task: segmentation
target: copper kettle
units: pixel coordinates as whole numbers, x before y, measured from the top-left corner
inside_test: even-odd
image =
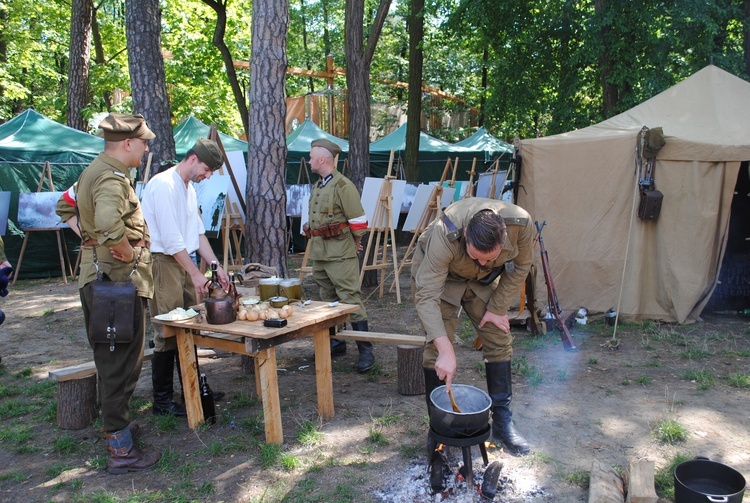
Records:
[[[218,285],[209,285],[209,295],[204,301],[206,312],[206,319],[207,323],[216,325],[232,323],[236,320],[237,309],[239,302],[239,296],[233,283],[230,283],[229,290],[224,290]]]

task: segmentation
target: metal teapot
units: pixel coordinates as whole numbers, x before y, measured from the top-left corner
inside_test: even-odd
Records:
[[[209,296],[203,301],[206,309],[206,319],[207,323],[216,325],[232,323],[236,320],[237,310],[239,303],[239,296],[233,283],[230,283],[229,289],[225,291],[221,287],[212,289],[209,284]]]

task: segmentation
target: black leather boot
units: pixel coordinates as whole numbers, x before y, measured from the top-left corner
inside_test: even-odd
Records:
[[[152,412],[156,415],[173,415],[177,417],[187,417],[187,415],[185,407],[173,401],[174,392],[173,387],[175,350],[160,352],[154,352],[151,360],[152,366],[152,382],[154,391]]]
[[[346,354],[346,341],[338,339],[331,338],[330,343],[331,357],[340,356]],[[328,330],[331,337],[335,336],[336,332],[336,327],[332,327]]]
[[[375,362],[375,358],[372,351],[372,343],[364,341],[356,341],[359,353],[359,357],[357,367],[358,372],[363,373],[371,370]],[[352,330],[357,331],[368,332],[368,324],[366,320],[362,321],[356,322],[351,322]]]
[[[427,448],[428,462],[430,469],[430,484],[433,495],[443,491],[445,487],[445,479],[447,464],[443,452],[437,449],[438,445],[428,434],[428,446]],[[433,406],[430,397],[433,390],[446,383],[439,379],[434,368],[423,367],[425,379],[425,393],[428,415],[431,416]]]
[[[424,367],[425,385],[425,392],[426,402],[428,410],[428,416],[431,412],[432,405],[430,397],[432,391],[438,387],[445,384],[444,380],[440,380],[434,368],[428,368]]]
[[[512,413],[509,407],[512,399],[511,370],[511,362],[485,362],[486,374],[489,395],[492,401],[492,436],[497,440],[503,443],[511,454],[520,455],[527,454],[530,450],[530,445],[517,431],[512,420]]]

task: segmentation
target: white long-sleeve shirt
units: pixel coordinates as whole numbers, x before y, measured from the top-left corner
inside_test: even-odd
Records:
[[[152,253],[163,253],[167,255],[173,255],[185,249],[189,254],[199,249],[199,236],[205,233],[205,228],[198,209],[197,198],[194,187],[190,183],[186,185],[176,170],[176,166],[154,176],[145,186],[142,199],[142,211],[150,232]]]

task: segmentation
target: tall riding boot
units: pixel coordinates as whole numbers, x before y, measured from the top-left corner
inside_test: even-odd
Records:
[[[331,356],[334,357],[344,355],[346,352],[346,341],[340,339],[330,338],[330,344]],[[331,337],[335,336],[336,332],[336,327],[332,327],[328,330]]]
[[[530,445],[517,431],[512,420],[512,413],[509,407],[512,399],[511,370],[511,362],[485,362],[486,376],[489,394],[492,401],[492,436],[504,444],[510,453],[524,455],[530,451]]]
[[[440,386],[444,385],[446,383],[442,380],[440,380],[434,368],[429,368],[425,367],[423,368],[425,379],[425,392],[426,402],[428,410],[428,415],[431,415],[432,402],[430,396],[433,390]]]
[[[175,350],[160,352],[154,352],[152,358],[152,382],[154,391],[152,413],[158,415],[173,415],[179,417],[187,417],[185,407],[173,401],[173,396],[174,392],[173,387]]]
[[[447,465],[441,451],[437,449],[438,445],[428,434],[428,447],[427,451],[428,457],[428,463],[430,467],[430,484],[433,494],[443,491],[445,487],[444,477],[446,473]],[[423,367],[425,382],[425,393],[428,415],[431,416],[433,407],[430,396],[433,390],[446,383],[439,379],[434,368]]]
[[[161,453],[144,453],[135,447],[134,448],[132,435],[130,427],[113,433],[105,433],[107,441],[107,447],[110,454],[108,465],[108,470],[110,474],[125,474],[131,471],[140,471],[151,467],[158,462],[161,457]]]
[[[356,341],[359,353],[359,358],[357,366],[358,372],[363,373],[372,369],[375,363],[375,358],[372,351],[372,343],[364,341]],[[351,322],[352,329],[355,331],[369,332],[367,320],[356,322]]]

